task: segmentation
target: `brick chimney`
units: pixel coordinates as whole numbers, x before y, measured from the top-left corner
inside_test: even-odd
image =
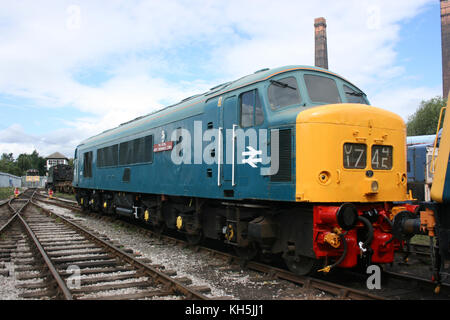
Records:
[[[446,98],[448,97],[450,88],[450,0],[440,0],[441,12],[441,28],[442,50],[442,61],[443,83],[443,97]]]
[[[315,66],[323,68],[328,69],[328,58],[327,49],[326,22],[325,18],[321,17],[314,20],[315,34]]]

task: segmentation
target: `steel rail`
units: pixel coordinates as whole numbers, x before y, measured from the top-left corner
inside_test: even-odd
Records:
[[[64,217],[54,213],[52,211],[42,207],[32,200],[31,203],[45,212],[50,216],[55,216],[61,221],[75,229],[88,238],[100,245],[107,250],[138,269],[150,276],[153,280],[158,282],[165,286],[168,289],[180,293],[190,299],[208,300],[209,298],[202,294],[184,285],[180,282],[170,277],[154,268],[139,261],[129,254],[113,245],[99,238],[81,226],[70,221]]]
[[[267,274],[277,278],[295,283],[303,286],[306,288],[311,288],[320,290],[338,297],[359,300],[386,300],[386,298],[381,296],[369,293],[365,291],[355,289],[331,282],[311,277],[297,275],[287,270],[280,269],[272,266],[252,261],[248,261],[245,265],[246,268]],[[195,248],[196,251],[206,251],[216,256],[218,256],[230,262],[238,262],[242,260],[237,256],[210,248],[201,246],[190,246]],[[157,237],[163,237],[168,241],[177,243],[188,244],[184,241],[176,238],[155,233],[153,231],[145,229],[146,231]],[[69,208],[63,204],[46,201],[43,202],[54,205]],[[74,209],[72,207],[68,209]],[[50,212],[50,210],[44,209]]]
[[[36,192],[35,189],[33,193],[30,198],[31,199],[27,199],[25,204],[17,210],[13,208],[12,203],[17,198],[13,198],[8,201],[8,208],[12,211],[14,215],[9,219],[7,223],[0,228],[0,232],[4,231],[7,227],[11,225],[14,220],[19,219],[19,220],[27,233],[33,244],[36,248],[44,261],[46,266],[55,280],[59,289],[63,295],[65,299],[69,300],[73,299],[69,289],[57,271],[55,266],[53,264],[34,233],[26,221],[22,218],[21,214],[24,209],[28,206]]]
[[[430,289],[430,291],[434,291],[438,286],[439,288],[440,289],[444,289],[447,293],[450,292],[450,285],[449,283],[441,282],[436,282],[430,279],[423,278],[423,277],[405,273],[387,270],[383,270],[383,276],[387,276],[388,278],[395,279],[412,282],[416,282],[416,283],[421,285],[426,288]]]
[[[56,282],[59,290],[63,295],[66,300],[74,300],[71,293],[65,282],[61,277],[58,272],[51,260],[48,256],[40,242],[26,221],[18,213],[17,215],[29,236],[32,240],[34,245],[40,254],[52,276]]]
[[[22,207],[18,209],[16,209],[12,206],[12,202],[18,198],[12,198],[7,201],[6,201],[0,205],[4,205],[9,207],[7,208],[11,211],[12,215],[10,219],[4,224],[0,227],[0,233],[6,230],[18,216],[22,211],[29,203],[29,202],[28,198]],[[23,195],[25,193],[21,193],[20,192],[19,197]],[[36,189],[33,193],[33,196],[36,192]]]
[[[13,215],[4,225],[0,227],[0,233],[4,232],[12,223],[18,216],[19,214],[17,213]]]
[[[41,198],[36,200],[47,204],[54,205],[68,209],[72,210],[76,210],[76,211],[80,212],[84,211],[77,205],[79,204],[75,203],[72,204],[68,202],[67,204],[62,202],[65,202],[59,198],[54,197],[54,198],[51,199],[55,201],[53,201],[47,200],[49,199],[41,194],[34,195]]]
[[[265,265],[257,262],[249,261],[247,267],[250,269],[262,272],[267,273],[277,278],[300,284],[307,288],[311,288],[321,290],[335,295],[342,298],[349,298],[353,300],[387,300],[384,297],[372,294],[365,291],[355,289],[327,281],[311,277],[296,275],[289,271]]]
[[[385,296],[376,295],[363,290],[354,289],[336,283],[323,280],[312,277],[302,276],[298,276],[287,270],[277,268],[252,261],[249,261],[246,265],[247,268],[268,274],[278,278],[302,285],[307,288],[314,288],[332,294],[336,296],[358,300],[362,299],[387,300]],[[384,270],[382,274],[398,278],[403,280],[418,281],[430,287],[435,287],[438,283],[422,278],[413,276],[409,274],[396,273],[391,271]],[[240,257],[209,248],[198,246],[193,246],[197,251],[201,250],[206,251],[230,261],[240,261]],[[63,207],[74,210],[81,211],[81,209],[56,202],[44,201],[43,202],[54,205]],[[186,246],[186,241],[163,235],[164,239],[173,243],[181,243]],[[153,232],[153,231],[146,229],[146,232],[151,234],[160,239],[162,235]],[[440,283],[441,287],[450,291],[450,285],[445,283]],[[425,252],[409,252],[419,254],[428,254]],[[420,244],[410,244],[413,246],[422,247]],[[404,254],[407,252],[398,252],[398,254]],[[56,198],[54,200],[58,201],[60,199]],[[423,247],[428,247],[425,244]]]

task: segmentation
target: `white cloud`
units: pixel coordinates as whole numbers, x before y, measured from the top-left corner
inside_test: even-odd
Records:
[[[407,122],[409,116],[415,113],[422,100],[428,100],[437,96],[441,95],[442,88],[440,87],[435,88],[421,87],[414,88],[400,87],[401,88],[389,89],[373,94],[370,100],[372,105],[392,111],[393,110]]]
[[[235,79],[265,67],[314,63],[314,17],[326,16],[328,27],[328,44],[330,68],[367,91],[377,94],[370,99],[404,116],[415,101],[410,94],[423,98],[434,94],[436,88],[415,88],[383,89],[390,80],[405,75],[406,71],[397,64],[396,45],[399,39],[400,23],[417,15],[431,0],[390,1],[386,0],[304,1],[243,0],[219,1],[75,1],[43,1],[13,1],[0,3],[0,94],[30,99],[45,112],[50,108],[74,107],[93,116],[66,120],[67,129],[43,135],[31,134],[29,130],[10,123],[9,129],[20,130],[25,137],[37,140],[36,145],[41,153],[73,149],[80,140],[194,94],[202,92],[219,83]],[[0,134],[0,151],[27,150],[33,146],[31,141],[20,144]],[[51,140],[55,136],[66,137],[65,141]],[[97,72],[102,71],[103,79]]]
[[[57,150],[70,158],[73,157],[74,150],[73,146],[78,144],[80,142],[80,138],[78,138],[84,134],[82,127],[75,128],[67,128],[55,130],[44,134],[28,134],[21,125],[16,123],[0,131],[0,154],[4,152],[9,153],[13,153],[15,158],[22,153],[32,153],[35,149],[43,157],[47,156]]]

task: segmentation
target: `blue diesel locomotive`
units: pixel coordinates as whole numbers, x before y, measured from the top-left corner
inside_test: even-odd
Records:
[[[407,173],[408,181],[407,188],[411,193],[413,198],[422,201],[431,201],[430,192],[433,179],[433,175],[431,172],[431,161],[433,150],[435,135],[430,136],[419,136],[407,137]],[[416,143],[413,141],[420,141],[423,141]],[[437,149],[435,149],[435,153],[437,153]]]
[[[273,69],[264,69],[239,79],[216,86],[205,93],[187,98],[176,104],[130,121],[85,140],[76,148],[73,185],[78,203],[85,209],[110,214],[126,215],[144,221],[160,232],[167,228],[184,233],[190,242],[197,243],[204,238],[217,239],[234,247],[241,256],[251,260],[257,254],[282,256],[290,269],[300,274],[306,274],[321,267],[324,272],[335,266],[352,267],[362,263],[391,263],[396,244],[390,231],[393,215],[409,207],[395,207],[394,202],[407,200],[406,175],[405,124],[399,116],[385,110],[370,106],[365,94],[357,87],[337,74],[321,68],[302,66],[289,66]]]

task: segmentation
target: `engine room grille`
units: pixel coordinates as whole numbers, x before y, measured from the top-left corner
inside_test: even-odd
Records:
[[[270,178],[272,182],[290,182],[292,179],[291,175],[292,163],[292,144],[291,129],[279,129],[279,169],[277,173]]]

